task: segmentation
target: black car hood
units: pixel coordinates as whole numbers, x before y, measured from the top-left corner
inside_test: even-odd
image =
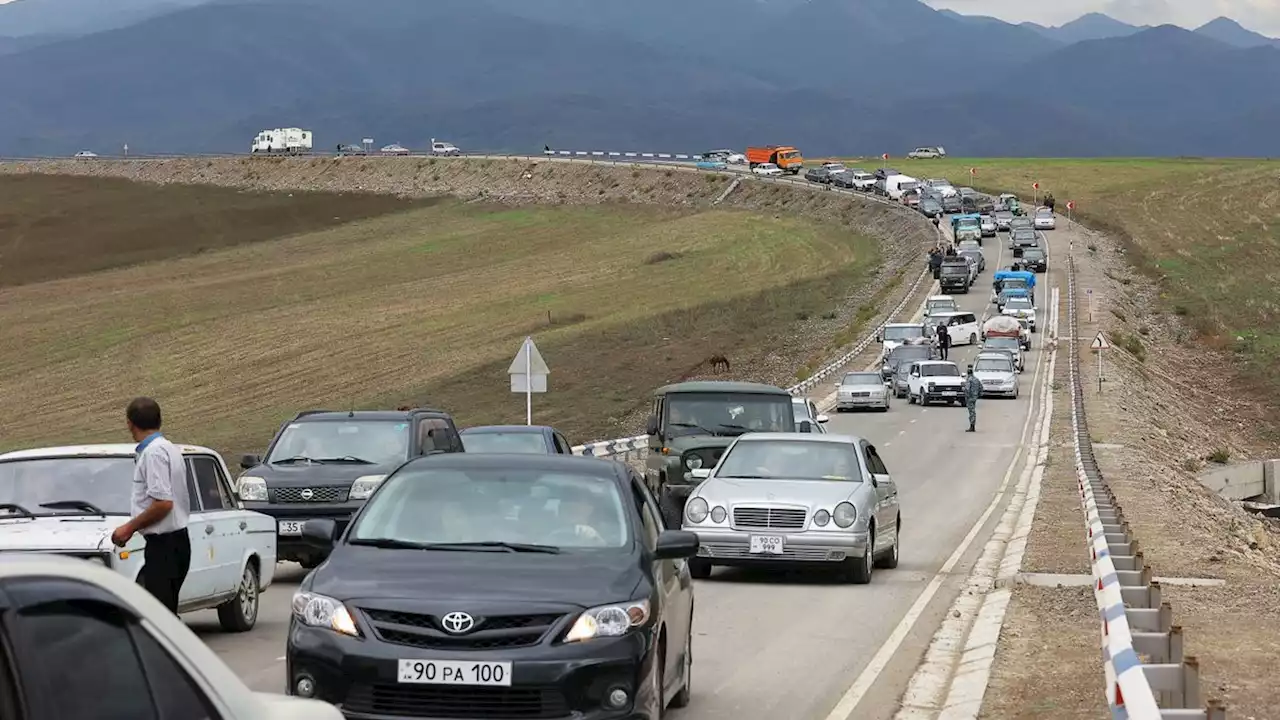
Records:
[[[403,550],[344,545],[337,547],[326,562],[315,570],[310,579],[310,590],[357,606],[374,602],[383,607],[401,602],[434,604],[438,602],[551,603],[583,608],[629,600],[643,580],[636,557],[628,550],[601,553],[568,551],[557,555],[524,553]]]
[[[270,487],[307,486],[349,483],[360,477],[368,475],[386,475],[396,468],[398,464],[376,464],[334,463],[324,464],[299,462],[294,464],[274,465],[261,464],[248,471],[244,475],[263,478]]]

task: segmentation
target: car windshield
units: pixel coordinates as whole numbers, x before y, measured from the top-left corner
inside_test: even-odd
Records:
[[[377,420],[343,419],[294,422],[287,425],[265,460],[270,463],[299,458],[311,459],[358,458],[374,464],[388,464],[401,462],[407,459],[410,436],[409,423],[404,420]]]
[[[130,515],[134,460],[133,456],[101,457],[82,457],[73,457],[26,459],[0,462],[0,496],[4,502],[18,505],[34,514],[50,513],[50,509],[41,507],[42,504],[70,500],[87,502],[106,513]],[[5,517],[5,511],[0,510],[0,517]]]
[[[883,338],[887,341],[898,341],[914,339],[923,337],[923,326],[919,325],[912,325],[908,326],[889,326],[884,329]]]
[[[1008,359],[1002,358],[979,358],[974,365],[974,372],[1012,372],[1013,368],[1011,363]]]
[[[897,365],[907,361],[925,360],[929,359],[931,352],[930,347],[921,345],[922,346],[905,346],[897,348],[890,353],[887,359],[890,365]]]
[[[855,447],[846,443],[803,440],[759,440],[736,443],[721,460],[715,474],[719,477],[750,479],[776,479],[862,481]]]
[[[1020,347],[1018,339],[1009,337],[991,337],[986,340],[985,347],[1001,349],[1016,349]]]
[[[676,392],[666,395],[666,436],[705,435],[733,436],[748,432],[792,432],[796,430],[790,395],[755,393]]]
[[[942,265],[941,269],[941,273],[945,275],[967,275],[969,272],[967,261],[962,263],[947,263]]]
[[[1025,290],[1027,287],[1027,282],[1025,278],[1017,277],[1010,277],[1002,280],[1003,288],[1005,291],[1014,290]]]
[[[625,507],[612,474],[575,473],[521,468],[514,464],[511,468],[455,469],[412,467],[389,477],[356,519],[348,535],[348,544],[403,543],[407,545],[457,544],[468,545],[524,544],[578,549],[627,547],[630,535]]]
[[[1031,310],[1033,307],[1029,299],[1024,297],[1011,297],[1007,299],[1005,306],[1007,309],[1020,310]]]
[[[1043,250],[1038,248],[1029,248],[1024,250],[1023,257],[1024,259],[1037,260],[1043,259],[1045,255]]]
[[[960,229],[971,229],[980,225],[980,221],[976,218],[962,218],[957,221],[957,227]]]
[[[960,372],[957,366],[953,364],[927,364],[921,366],[921,377],[928,377],[960,376]]]
[[[541,433],[515,431],[517,432],[485,432],[465,433],[461,435],[465,453],[507,453],[530,454],[550,454],[546,441]]]
[[[1047,218],[1053,216],[1053,212],[1049,210],[1045,209],[1037,210],[1037,217],[1042,218]]]
[[[828,171],[835,173],[836,172],[841,172],[845,170],[845,168],[842,164],[838,163],[829,163],[824,166]]]
[[[841,385],[850,386],[882,385],[883,381],[881,377],[878,373],[858,372],[860,373],[847,373],[841,381]]]
[[[949,311],[954,311],[956,308],[954,301],[929,301],[927,305],[929,315]]]

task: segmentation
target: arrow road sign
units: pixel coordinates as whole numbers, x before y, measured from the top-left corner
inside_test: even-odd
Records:
[[[1041,188],[1039,182],[1034,182],[1033,185],[1033,189],[1037,190]]]
[[[882,159],[886,161],[890,159],[890,155],[887,153],[885,153],[881,155]]]
[[[1066,205],[1067,209],[1070,210],[1074,210],[1075,206],[1075,205],[1074,201],[1068,201]]]
[[[1111,347],[1107,340],[1101,332],[1098,332],[1091,344],[1091,349],[1108,349]]]
[[[511,381],[511,393],[547,393],[547,378],[549,370],[539,351],[531,338],[526,338],[508,370]]]
[[[969,172],[971,176],[976,176],[978,171],[977,172],[977,168],[971,168],[970,167]]]

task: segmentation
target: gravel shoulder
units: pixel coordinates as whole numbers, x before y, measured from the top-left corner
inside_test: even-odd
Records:
[[[1056,258],[1065,259],[1066,239],[1073,237],[1077,271],[1081,367],[1090,427],[1101,467],[1156,577],[1224,579],[1221,587],[1176,587],[1165,583],[1164,598],[1173,606],[1174,624],[1183,626],[1187,654],[1200,660],[1202,696],[1226,702],[1231,717],[1259,719],[1279,717],[1277,691],[1264,670],[1280,643],[1280,539],[1275,522],[1257,518],[1202,487],[1195,476],[1215,457],[1229,456],[1232,462],[1274,456],[1262,438],[1262,407],[1233,397],[1227,379],[1233,358],[1191,344],[1192,333],[1177,314],[1162,307],[1159,291],[1131,269],[1119,244],[1101,234],[1062,224],[1051,240]],[[1017,586],[1002,633],[983,715],[990,718],[1053,717],[1102,717],[1106,712],[1096,610],[1089,588],[1033,588]],[[1055,386],[1054,445],[1023,567],[1023,572],[1088,573],[1082,509],[1076,496],[1069,435],[1069,404],[1064,338]],[[1101,330],[1113,347],[1103,356],[1103,390],[1099,394],[1097,357],[1087,344]],[[1086,290],[1092,290],[1096,305],[1090,318]]]

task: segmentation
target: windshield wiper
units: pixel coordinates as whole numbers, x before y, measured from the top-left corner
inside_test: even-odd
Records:
[[[740,430],[745,431],[750,429],[746,427],[738,424],[720,423],[719,427],[725,428],[733,430]]]
[[[108,514],[91,503],[81,500],[62,500],[48,503],[41,503],[40,507],[56,510],[79,510],[88,514],[99,515],[104,517]]]
[[[377,464],[372,461],[351,455],[345,455],[347,456],[319,458],[312,459],[313,462],[322,463],[344,463],[367,464]]]
[[[35,515],[25,508],[20,505],[11,503],[2,503],[0,506],[0,510],[7,510],[18,516],[25,517],[35,517]]]
[[[352,539],[347,544],[387,548],[428,550],[488,552],[524,552],[554,554],[558,554],[562,551],[557,546],[493,541],[442,543],[425,543],[389,538]]]
[[[697,429],[712,436],[718,435],[715,432],[696,423],[673,422],[668,424],[673,427],[684,427]]]
[[[471,550],[504,550],[508,552],[522,552],[552,554],[561,554],[561,549],[557,546],[538,544],[498,541],[482,541],[480,542],[436,543],[427,544],[426,549],[456,550],[464,551]]]
[[[277,460],[270,460],[268,464],[290,464],[298,462],[320,463],[323,461],[302,455],[301,455],[291,457]]]

